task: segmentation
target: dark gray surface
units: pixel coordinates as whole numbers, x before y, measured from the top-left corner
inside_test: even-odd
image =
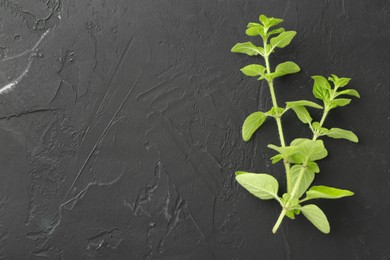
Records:
[[[390,141],[390,56],[390,2],[386,0],[324,1],[260,1],[206,0],[202,1],[72,0],[0,0],[0,82],[3,87],[25,72],[25,76],[9,91],[0,95],[0,259],[281,259],[390,259],[389,217],[390,193],[389,147]],[[331,235],[323,235],[301,217],[294,221],[285,221],[276,236],[270,232],[280,210],[276,203],[257,200],[236,184],[233,174],[238,169],[272,173],[283,183],[282,166],[270,164],[269,158],[273,153],[265,148],[268,143],[278,143],[275,126],[270,120],[255,137],[255,141],[244,143],[240,136],[241,125],[246,116],[257,109],[265,110],[271,106],[267,88],[259,86],[257,80],[245,78],[239,71],[242,66],[259,60],[229,53],[235,43],[250,40],[244,32],[247,22],[256,20],[260,13],[285,19],[284,28],[299,32],[290,47],[278,51],[271,60],[272,64],[291,59],[301,66],[302,72],[274,82],[280,102],[302,98],[313,100],[310,76],[335,74],[354,78],[351,83],[361,94],[362,98],[330,115],[326,125],[351,129],[359,135],[361,142],[356,144],[338,140],[325,140],[330,156],[320,162],[321,172],[314,183],[352,189],[357,195],[343,200],[318,202],[331,222]],[[284,120],[288,140],[300,136],[310,136],[306,128],[290,113]]]

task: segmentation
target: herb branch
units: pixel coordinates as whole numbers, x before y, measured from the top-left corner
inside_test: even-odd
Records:
[[[249,141],[253,135],[269,117],[275,119],[278,131],[280,147],[269,143],[268,147],[278,153],[271,158],[272,163],[283,162],[286,176],[287,191],[280,198],[278,181],[271,175],[264,173],[255,173],[240,171],[235,172],[237,182],[253,195],[263,200],[275,199],[280,205],[282,210],[271,232],[276,233],[286,215],[291,220],[301,213],[316,227],[322,232],[326,234],[330,232],[330,226],[326,216],[320,208],[314,204],[302,204],[312,199],[336,199],[354,195],[352,191],[326,186],[311,186],[316,174],[320,171],[317,161],[326,157],[328,153],[322,140],[317,139],[324,136],[339,139],[344,139],[358,143],[358,137],[351,131],[338,128],[327,128],[323,126],[330,111],[336,108],[348,105],[352,101],[347,96],[361,97],[355,89],[347,89],[343,88],[349,83],[350,78],[340,78],[333,74],[327,79],[319,75],[311,77],[314,81],[313,90],[314,97],[322,101],[322,105],[306,100],[302,100],[286,102],[284,107],[279,107],[274,87],[274,79],[282,76],[299,72],[301,68],[290,60],[277,65],[273,72],[270,63],[270,56],[279,48],[283,48],[290,44],[297,32],[293,31],[287,31],[283,28],[271,29],[284,21],[281,19],[260,15],[259,23],[249,22],[245,33],[249,36],[258,36],[262,38],[263,46],[257,46],[250,42],[238,43],[230,50],[235,53],[241,53],[251,56],[262,56],[264,60],[264,65],[258,64],[250,64],[241,69],[242,73],[251,77],[256,77],[260,80],[267,80],[273,107],[267,112],[257,111],[251,114],[245,119],[242,129],[242,137],[244,141]],[[289,110],[293,111],[301,122],[308,125],[313,134],[312,138],[296,138],[287,146],[282,125],[282,116]],[[319,122],[313,120],[307,108],[321,109],[323,113]]]

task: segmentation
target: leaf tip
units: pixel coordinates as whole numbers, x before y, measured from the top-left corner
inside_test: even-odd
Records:
[[[245,172],[241,171],[236,171],[235,174],[236,177],[242,174],[245,174]]]

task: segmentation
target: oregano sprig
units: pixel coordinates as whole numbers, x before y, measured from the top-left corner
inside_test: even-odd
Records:
[[[319,75],[311,77],[314,81],[313,90],[314,97],[322,101],[322,105],[306,100],[301,100],[286,102],[284,108],[278,105],[274,87],[274,79],[285,75],[300,72],[300,67],[290,60],[277,65],[273,71],[270,64],[270,55],[280,48],[287,47],[296,35],[296,31],[287,31],[283,28],[273,28],[284,21],[281,19],[260,15],[259,19],[260,23],[250,22],[247,27],[246,32],[247,36],[261,36],[263,46],[257,46],[251,42],[238,43],[230,50],[235,53],[241,53],[251,56],[262,56],[264,64],[250,64],[241,69],[242,73],[250,77],[255,77],[259,80],[265,80],[268,84],[272,102],[272,106],[269,111],[257,111],[249,115],[245,120],[242,127],[242,137],[244,141],[249,141],[254,134],[268,118],[273,118],[277,126],[280,146],[269,144],[267,147],[277,152],[271,159],[272,163],[283,162],[286,176],[287,191],[280,197],[279,192],[279,182],[272,176],[265,173],[255,173],[240,171],[235,172],[237,182],[253,195],[263,200],[275,199],[280,205],[282,210],[271,232],[276,233],[285,216],[292,219],[301,213],[316,227],[323,233],[330,233],[330,226],[326,216],[320,208],[313,204],[303,204],[314,199],[336,199],[353,195],[354,193],[348,190],[325,186],[311,186],[316,174],[321,172],[317,162],[326,157],[328,153],[323,141],[318,138],[325,136],[338,139],[344,139],[354,142],[358,142],[358,137],[351,131],[338,128],[325,128],[324,123],[330,111],[336,108],[348,105],[351,101],[348,96],[360,98],[359,93],[354,89],[345,89],[351,78],[340,78],[333,74],[327,79]],[[297,138],[287,144],[284,135],[282,124],[282,116],[289,110],[293,111],[301,122],[308,125],[313,134],[311,138]],[[308,108],[322,110],[322,118],[318,121],[313,120]]]

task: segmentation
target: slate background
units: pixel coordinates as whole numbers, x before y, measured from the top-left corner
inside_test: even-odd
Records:
[[[83,0],[0,0],[0,84],[5,87],[25,71],[25,77],[9,91],[0,95],[0,259],[390,259],[389,217],[390,209],[389,131],[390,125],[389,87],[390,75],[390,2],[385,0],[325,1],[299,0],[279,1],[199,0],[195,1]],[[310,76],[335,74],[354,78],[350,84],[361,93],[362,98],[330,115],[325,125],[351,129],[360,136],[360,144],[339,140],[325,140],[330,156],[320,163],[321,171],[314,183],[351,189],[357,193],[353,198],[317,202],[329,218],[332,230],[329,236],[322,235],[302,217],[294,221],[285,221],[276,236],[270,233],[279,212],[277,203],[257,200],[236,184],[233,174],[238,169],[274,174],[283,183],[282,165],[270,165],[269,157],[274,153],[265,148],[268,143],[278,143],[275,126],[270,120],[250,143],[244,143],[240,137],[241,123],[254,110],[270,108],[268,89],[240,73],[238,69],[258,59],[229,53],[235,43],[250,40],[244,32],[247,22],[256,21],[260,13],[285,19],[284,28],[299,32],[293,43],[273,56],[271,64],[292,59],[301,66],[303,72],[275,81],[279,102],[303,98],[312,100]],[[310,136],[309,131],[290,113],[284,120],[288,140],[300,136]]]

